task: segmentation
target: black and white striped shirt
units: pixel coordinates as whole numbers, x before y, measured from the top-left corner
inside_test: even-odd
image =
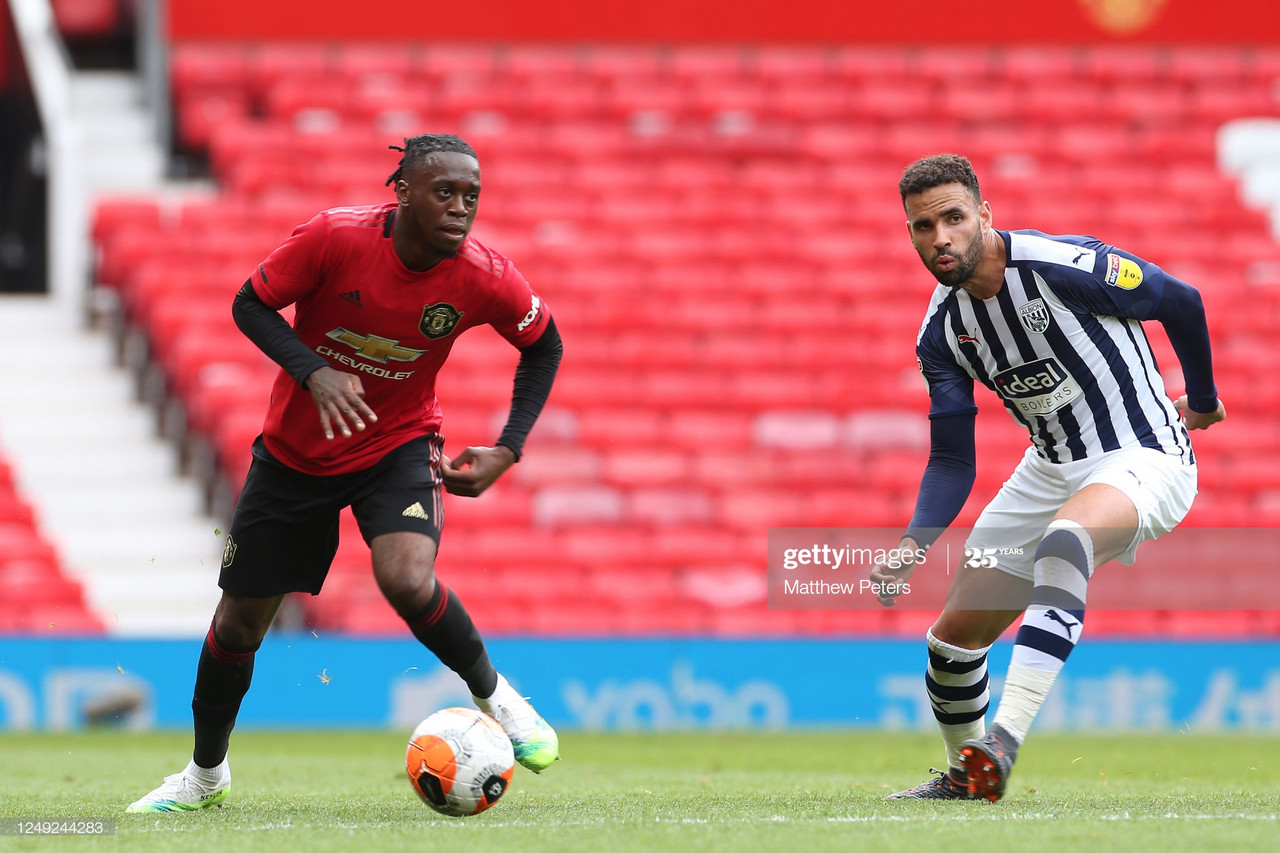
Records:
[[[930,418],[977,412],[972,386],[975,379],[995,392],[1013,417],[1027,428],[1039,455],[1054,463],[1091,458],[1119,448],[1145,446],[1195,462],[1187,433],[1166,389],[1140,321],[1152,319],[1163,295],[1165,275],[1159,267],[1088,236],[1049,236],[1035,230],[996,231],[1005,242],[1007,260],[1003,288],[992,298],[978,300],[959,288],[938,285],[917,338],[917,357],[931,394]]]

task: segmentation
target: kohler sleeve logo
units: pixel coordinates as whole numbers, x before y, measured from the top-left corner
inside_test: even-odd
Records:
[[[522,320],[517,325],[517,331],[521,332],[535,320],[538,314],[540,307],[540,300],[538,296],[534,294],[531,301],[531,307]]]

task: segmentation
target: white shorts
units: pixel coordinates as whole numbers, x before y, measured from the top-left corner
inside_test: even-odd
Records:
[[[1021,578],[1033,579],[1033,557],[1049,522],[1068,499],[1087,485],[1102,483],[1118,488],[1132,501],[1139,515],[1138,529],[1128,549],[1116,559],[1125,564],[1133,564],[1138,544],[1169,532],[1186,517],[1197,491],[1197,467],[1181,458],[1143,447],[1121,449],[1093,458],[1064,463],[1050,463],[1029,447],[1022,461],[980,515],[965,546],[993,555],[989,565]]]

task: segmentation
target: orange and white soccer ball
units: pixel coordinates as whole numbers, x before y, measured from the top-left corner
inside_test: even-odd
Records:
[[[425,803],[440,813],[451,816],[467,816],[477,814],[489,808],[503,796],[512,778],[515,761],[512,746],[505,732],[494,719],[474,708],[452,707],[435,712],[420,723],[411,735],[406,754],[406,769],[413,788]]]

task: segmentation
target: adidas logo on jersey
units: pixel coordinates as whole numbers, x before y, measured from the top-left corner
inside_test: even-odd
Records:
[[[362,307],[360,292],[359,290],[353,290],[351,291],[340,293],[340,297],[357,307]]]
[[[422,519],[426,520],[430,518],[420,502],[416,502],[402,512],[402,516]]]

